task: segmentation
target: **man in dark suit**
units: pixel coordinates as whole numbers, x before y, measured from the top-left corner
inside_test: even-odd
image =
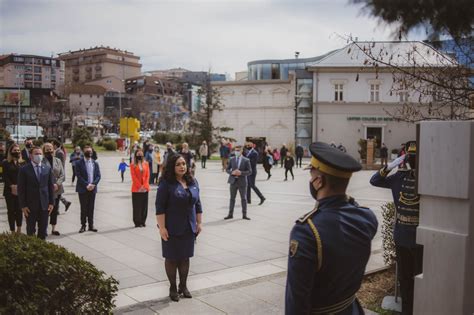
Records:
[[[22,159],[26,162],[30,162],[30,156],[31,148],[33,147],[33,143],[31,139],[27,139],[25,142],[25,148],[21,150]]]
[[[224,218],[225,220],[233,218],[233,214],[236,198],[237,192],[238,190],[241,198],[243,220],[251,220],[247,215],[247,201],[246,197],[247,193],[247,176],[251,175],[252,171],[249,159],[242,156],[241,146],[236,146],[235,148],[234,155],[229,162],[226,170],[229,175],[228,182],[230,185],[230,202],[229,211],[228,215]]]
[[[84,154],[84,158],[76,162],[75,167],[76,176],[77,178],[76,191],[79,195],[81,214],[81,228],[78,233],[84,233],[86,229],[86,221],[88,224],[88,231],[98,232],[94,227],[94,216],[95,198],[97,191],[97,185],[101,178],[99,164],[94,160],[92,158],[93,151],[91,146],[87,145],[83,148]]]
[[[257,164],[259,153],[255,150],[254,145],[252,142],[248,142],[246,146],[247,151],[246,156],[249,160],[251,165],[252,173],[252,174],[247,177],[248,184],[247,193],[247,201],[250,205],[251,201],[251,190],[253,189],[254,191],[260,199],[260,201],[259,205],[263,204],[265,200],[265,198],[258,188],[256,187],[255,183],[257,172]]]
[[[54,182],[52,171],[50,167],[42,162],[43,158],[42,151],[40,147],[34,147],[31,152],[31,161],[19,170],[17,191],[18,191],[19,204],[26,219],[27,227],[27,235],[34,235],[36,232],[36,226],[38,223],[38,237],[44,240],[47,235],[48,216],[53,209],[54,201]]]

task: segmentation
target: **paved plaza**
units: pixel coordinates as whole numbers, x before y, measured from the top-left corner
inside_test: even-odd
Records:
[[[47,240],[64,247],[81,256],[120,281],[120,290],[116,300],[117,313],[151,314],[155,312],[162,314],[199,314],[283,314],[283,301],[289,236],[290,230],[296,219],[314,207],[314,202],[309,194],[308,173],[300,169],[295,169],[295,180],[284,181],[284,171],[279,167],[272,169],[272,178],[268,181],[260,164],[257,177],[257,185],[267,199],[262,206],[258,206],[258,198],[254,195],[248,210],[251,221],[241,220],[240,205],[238,200],[233,220],[222,220],[228,211],[229,193],[226,174],[221,171],[220,162],[210,161],[207,169],[201,170],[199,162],[196,176],[200,184],[203,209],[203,232],[198,237],[194,256],[191,260],[190,274],[188,286],[195,298],[174,303],[167,302],[169,287],[164,268],[164,260],[161,255],[161,244],[154,214],[155,208],[156,185],[152,189],[149,200],[149,213],[146,228],[135,228],[132,221],[131,185],[128,169],[125,182],[121,183],[117,167],[122,157],[119,153],[101,153],[99,159],[102,176],[96,201],[95,222],[99,232],[77,233],[80,227],[78,198],[71,183],[71,170],[68,162],[66,172],[65,197],[74,203],[66,214],[62,205],[57,227],[62,236],[49,236]],[[382,223],[380,206],[391,199],[390,191],[369,186],[369,180],[374,171],[362,171],[353,175],[348,192],[362,205],[372,208]],[[373,242],[372,255],[366,271],[383,268],[380,228]],[[0,231],[8,230],[5,201],[0,203]]]

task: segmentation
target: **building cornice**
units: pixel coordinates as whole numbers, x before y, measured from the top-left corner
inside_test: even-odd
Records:
[[[234,86],[232,85],[238,86],[253,85],[257,85],[274,84],[272,85],[279,84],[290,84],[292,80],[248,80],[244,81],[212,81],[211,84],[213,86]]]

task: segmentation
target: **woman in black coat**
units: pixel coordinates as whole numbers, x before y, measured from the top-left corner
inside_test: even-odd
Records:
[[[267,180],[269,180],[272,175],[271,173],[271,169],[274,163],[273,156],[271,149],[269,149],[264,152],[264,154],[265,154],[263,158],[263,165],[264,169],[268,176],[267,175]]]
[[[15,222],[16,224],[16,232],[21,234],[22,218],[22,212],[19,206],[17,191],[17,182],[19,169],[23,165],[22,161],[20,148],[18,144],[13,144],[8,148],[7,155],[7,159],[3,163],[4,188],[3,195],[5,198],[7,206],[7,213],[10,230],[11,232],[15,232]]]

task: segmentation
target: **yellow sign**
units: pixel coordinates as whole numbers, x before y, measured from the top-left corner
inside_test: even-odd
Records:
[[[130,138],[131,142],[136,141],[138,141],[140,138],[139,132],[140,128],[140,121],[135,118],[125,117],[120,119],[120,133],[121,137],[123,137]]]

